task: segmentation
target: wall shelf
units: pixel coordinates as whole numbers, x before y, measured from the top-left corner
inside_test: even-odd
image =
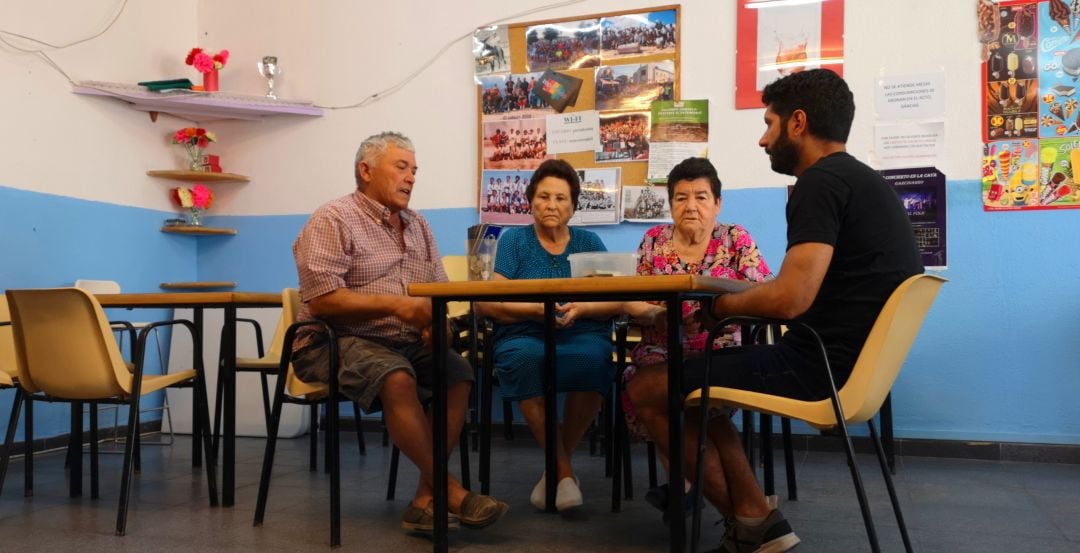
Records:
[[[152,92],[138,85],[97,81],[80,81],[73,84],[73,93],[109,97],[130,103],[134,109],[149,112],[154,121],[158,112],[171,114],[182,118],[200,122],[227,119],[258,120],[266,116],[282,114],[321,117],[324,112],[309,102],[274,99],[263,96],[226,92],[196,92],[185,90],[175,90],[163,92]]]
[[[239,232],[235,229],[208,227],[204,226],[184,225],[161,226],[161,232],[169,233],[193,235],[235,235]]]
[[[210,289],[235,288],[238,283],[231,281],[195,281],[191,282],[169,282],[161,283],[160,288],[167,290],[199,290]]]
[[[217,183],[236,182],[249,182],[249,177],[239,174],[221,172],[223,173],[183,170],[148,170],[147,175],[152,177],[191,182],[213,182]]]

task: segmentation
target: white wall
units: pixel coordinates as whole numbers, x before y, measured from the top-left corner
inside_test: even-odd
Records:
[[[197,44],[212,50],[228,48],[233,56],[220,78],[222,90],[261,94],[265,85],[254,65],[265,54],[276,54],[286,72],[278,84],[281,98],[309,99],[324,105],[348,105],[400,81],[452,39],[483,23],[545,4],[537,2],[399,0],[388,2],[258,0],[154,2],[131,0],[117,24],[101,38],[54,54],[54,58],[74,78],[125,82],[199,74],[181,62],[188,48]],[[421,172],[414,208],[475,207],[476,157],[476,114],[469,41],[462,39],[402,91],[364,108],[328,112],[325,118],[278,117],[261,122],[220,122],[207,124],[221,139],[210,151],[222,155],[225,169],[253,176],[250,185],[218,185],[218,214],[291,214],[311,212],[317,205],[352,189],[351,162],[356,146],[365,136],[388,128],[403,131],[416,141]],[[187,123],[167,116],[152,125],[146,116],[115,101],[72,95],[66,81],[37,58],[5,51],[0,57],[0,101],[4,114],[0,146],[5,162],[0,171],[0,185],[151,208],[170,209],[166,183],[143,176],[146,169],[177,167],[177,147],[167,144],[167,133]],[[942,168],[953,179],[977,177],[979,149],[978,51],[970,2],[930,0],[849,0],[846,4],[846,74],[859,106],[849,147],[857,156],[868,160],[872,139],[873,84],[878,75],[944,70],[948,77],[947,161]],[[756,141],[762,127],[760,110],[733,110],[735,1],[689,0],[682,3],[682,97],[712,100],[711,154],[727,186],[781,186],[790,181],[772,172]],[[45,4],[28,0],[2,0],[3,28],[53,41],[68,41],[98,31],[120,4],[119,0],[67,0]],[[657,6],[662,0],[593,0],[516,19],[523,21]]]
[[[21,54],[0,44],[0,172],[0,185],[113,203],[169,210],[168,183],[145,176],[147,169],[175,167],[174,146],[168,146],[166,133],[183,123],[165,115],[154,125],[145,113],[135,111],[118,102],[74,94],[66,79],[33,54]],[[196,40],[195,4],[184,1],[166,2],[130,0],[122,16],[104,36],[66,50],[49,50],[49,55],[74,79],[129,82],[183,75],[183,57]],[[121,0],[69,0],[42,2],[31,0],[0,0],[0,28],[57,44],[66,43],[92,35],[104,27],[120,7]],[[11,38],[19,47],[32,47],[32,43]]]
[[[416,141],[421,172],[413,206],[421,209],[476,206],[476,114],[469,41],[460,41],[418,78],[395,95],[364,108],[329,112],[322,121],[277,120],[261,124],[233,123],[219,125],[229,163],[254,176],[253,183],[224,198],[222,209],[233,214],[280,214],[309,212],[326,200],[348,192],[352,185],[350,169],[354,149],[365,136],[388,128],[403,131]],[[209,44],[229,47],[238,63],[222,74],[223,88],[255,92],[264,86],[253,65],[263,54],[276,54],[287,73],[281,81],[281,97],[307,98],[322,104],[349,104],[395,83],[423,63],[447,41],[487,21],[543,5],[539,2],[401,0],[390,3],[327,1],[298,8],[295,2],[247,0],[223,3],[200,1],[200,28]],[[946,129],[949,158],[941,169],[951,178],[975,178],[979,166],[978,55],[971,2],[931,0],[849,0],[846,4],[846,75],[856,95],[857,115],[849,146],[856,156],[868,160],[873,137],[873,85],[879,75],[943,70],[947,73],[948,119]],[[689,0],[682,3],[682,98],[709,98],[712,110],[711,157],[718,164],[726,187],[785,186],[790,179],[773,173],[756,142],[762,128],[762,110],[734,110],[735,1]],[[521,22],[662,5],[662,0],[594,0],[517,19]]]

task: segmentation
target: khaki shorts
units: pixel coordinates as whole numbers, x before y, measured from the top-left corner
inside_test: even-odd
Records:
[[[430,351],[420,342],[395,348],[354,336],[339,337],[339,387],[341,394],[358,403],[365,412],[381,411],[381,405],[377,402],[386,376],[397,369],[405,371],[416,380],[419,399],[423,404],[431,398],[433,359]],[[299,378],[304,381],[327,383],[329,379],[328,348],[326,344],[327,337],[326,333],[315,333],[312,342],[293,354],[293,365]],[[447,353],[446,368],[447,388],[464,381],[471,382],[475,380],[474,371],[468,362],[456,352]]]

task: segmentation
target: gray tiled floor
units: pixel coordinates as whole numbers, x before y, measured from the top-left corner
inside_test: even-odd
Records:
[[[145,447],[142,473],[135,477],[127,537],[114,537],[120,455],[102,456],[102,499],[94,501],[86,497],[69,500],[62,452],[36,456],[34,498],[22,498],[22,462],[14,459],[0,502],[0,551],[328,551],[328,477],[307,471],[306,439],[281,441],[265,525],[255,529],[252,520],[264,440],[243,438],[239,443],[237,506],[230,508],[208,508],[205,478],[190,466],[190,441],[181,437],[173,447]],[[1080,552],[1080,466],[907,457],[898,459],[897,485],[917,552],[934,553],[1042,551]],[[657,512],[640,499],[646,487],[644,448],[635,445],[635,499],[625,502],[621,513],[610,513],[610,480],[603,477],[603,459],[582,453],[575,459],[587,504],[571,516],[536,513],[527,497],[542,469],[542,455],[527,439],[508,442],[495,438],[493,493],[511,504],[511,512],[496,525],[481,531],[462,530],[451,535],[452,550],[472,552],[666,551],[666,531]],[[352,551],[430,551],[431,541],[399,531],[399,518],[416,482],[416,470],[403,462],[396,501],[384,501],[389,452],[370,434],[368,456],[358,456],[354,435],[343,434],[343,547]],[[799,552],[870,551],[842,453],[800,453],[797,468],[800,499],[796,502],[782,501],[782,508],[803,541]],[[860,459],[884,552],[904,550],[874,458]],[[719,537],[715,511],[708,512],[706,536],[711,548]],[[782,466],[776,482],[784,494]]]

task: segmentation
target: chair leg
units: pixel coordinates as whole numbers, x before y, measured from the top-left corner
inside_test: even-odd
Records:
[[[91,499],[99,499],[99,470],[98,447],[98,405],[92,401],[89,406],[90,428],[90,451],[91,473]]]
[[[16,388],[16,392],[13,401],[12,408],[6,432],[2,455],[0,458],[0,494],[2,494],[3,487],[10,460],[10,457],[14,442],[15,434],[21,411],[24,394],[21,388]],[[33,444],[28,441],[25,447],[30,448]]]
[[[68,451],[71,458],[69,478],[69,497],[73,498],[82,497],[82,457],[81,453],[82,435],[82,420],[83,406],[82,402],[74,401],[71,404],[71,426]]]
[[[838,426],[841,433],[853,482],[856,491],[868,537],[873,553],[880,553],[880,548],[876,532],[861,476],[858,468],[854,450],[845,422],[840,418]]]
[[[129,414],[129,418],[135,416],[135,428],[134,465],[134,471],[136,474],[141,473],[141,418],[138,413]],[[199,419],[197,406],[197,402],[193,401],[193,406],[195,409],[193,412],[193,424],[199,424]],[[193,427],[193,441],[199,438],[199,432]]]
[[[138,414],[140,398],[138,380],[132,390],[129,406],[129,419],[127,427],[123,465],[121,477],[121,487],[116,527],[116,535],[123,536],[126,531],[126,523],[130,491],[133,460],[133,455],[137,446],[136,439],[138,432]]]
[[[395,496],[399,461],[400,455],[400,451],[396,445],[394,445],[391,453],[390,472],[388,478],[386,501],[394,500]]]
[[[24,497],[32,497],[34,494],[33,483],[34,479],[33,470],[34,441],[33,412],[33,397],[28,393],[25,397],[24,429],[25,443],[26,444],[24,458]]]
[[[763,469],[764,495],[768,496],[775,495],[775,486],[773,456],[772,445],[772,416],[763,413],[759,415],[761,454]]]
[[[895,475],[895,450],[891,401],[891,391],[886,397],[879,412],[881,427],[881,436],[886,457],[890,473]]]
[[[221,376],[220,371],[221,366],[219,363],[219,376],[216,382],[215,393],[215,402],[213,410],[213,425],[211,445],[214,458],[216,462],[221,433],[224,380]]]
[[[309,408],[310,412],[309,433],[309,471],[313,472],[317,470],[318,442],[319,418],[319,413],[318,404],[311,404]]]
[[[208,493],[210,497],[210,506],[214,507],[218,506],[218,496],[216,474],[216,460],[212,445],[212,434],[210,428],[209,401],[205,377],[205,373],[200,369],[193,384],[193,394],[196,398],[197,412],[198,416],[192,418],[201,425],[200,438],[202,442],[202,452],[205,456],[206,474],[208,485]],[[195,438],[193,429],[193,439]]]
[[[489,495],[490,491],[491,436],[492,430],[492,376],[488,373],[481,371],[482,385],[482,392],[480,398],[480,421],[478,426],[479,434],[479,478],[481,489],[480,494]]]
[[[646,442],[648,461],[648,467],[649,487],[654,488],[658,487],[658,477],[657,456],[655,444],[651,441]]]
[[[628,441],[626,424],[621,399],[621,390],[617,388],[613,418],[614,428],[610,458],[612,484],[611,507],[611,512],[620,512],[623,493],[623,477],[622,473],[624,465],[622,458],[627,451],[623,446],[624,441]],[[618,388],[620,383],[615,383]]]
[[[460,456],[460,466],[461,478],[460,483],[464,489],[471,491],[471,474],[469,458],[469,441],[467,428],[464,428],[460,435],[458,448]]]
[[[325,440],[328,444],[327,454],[330,476],[331,547],[341,546],[340,474],[340,446],[339,425],[340,409],[337,400],[337,387],[331,383],[331,396],[327,404],[327,424]]]
[[[894,512],[905,548],[906,553],[912,553],[913,550],[908,533],[892,478],[890,468],[887,461],[887,456],[871,419],[868,423],[871,436],[888,491]]]
[[[630,453],[630,445],[628,437],[628,430],[625,426],[625,421],[624,419],[621,440],[621,459],[623,466],[624,498],[628,500],[632,500],[634,495],[633,487],[632,466],[632,461]]]
[[[503,404],[503,427],[505,440],[509,441],[513,441],[514,437],[513,423],[514,421],[512,403],[504,399]]]
[[[262,395],[264,412],[264,419],[268,429],[269,427],[269,422],[271,415],[271,404],[268,379],[269,377],[268,373],[264,371],[260,371]]]
[[[798,498],[796,479],[796,474],[791,432],[791,422],[789,418],[781,417],[785,463],[785,468],[788,493],[788,499],[795,502]]]
[[[363,423],[358,403],[352,402],[358,445],[358,450],[360,455],[366,455],[366,445],[364,437]]]
[[[260,477],[260,481],[257,498],[256,509],[253,524],[255,526],[261,526],[264,520],[272,471],[278,436],[278,432],[284,397],[285,378],[279,378],[276,382],[266,446]]]

